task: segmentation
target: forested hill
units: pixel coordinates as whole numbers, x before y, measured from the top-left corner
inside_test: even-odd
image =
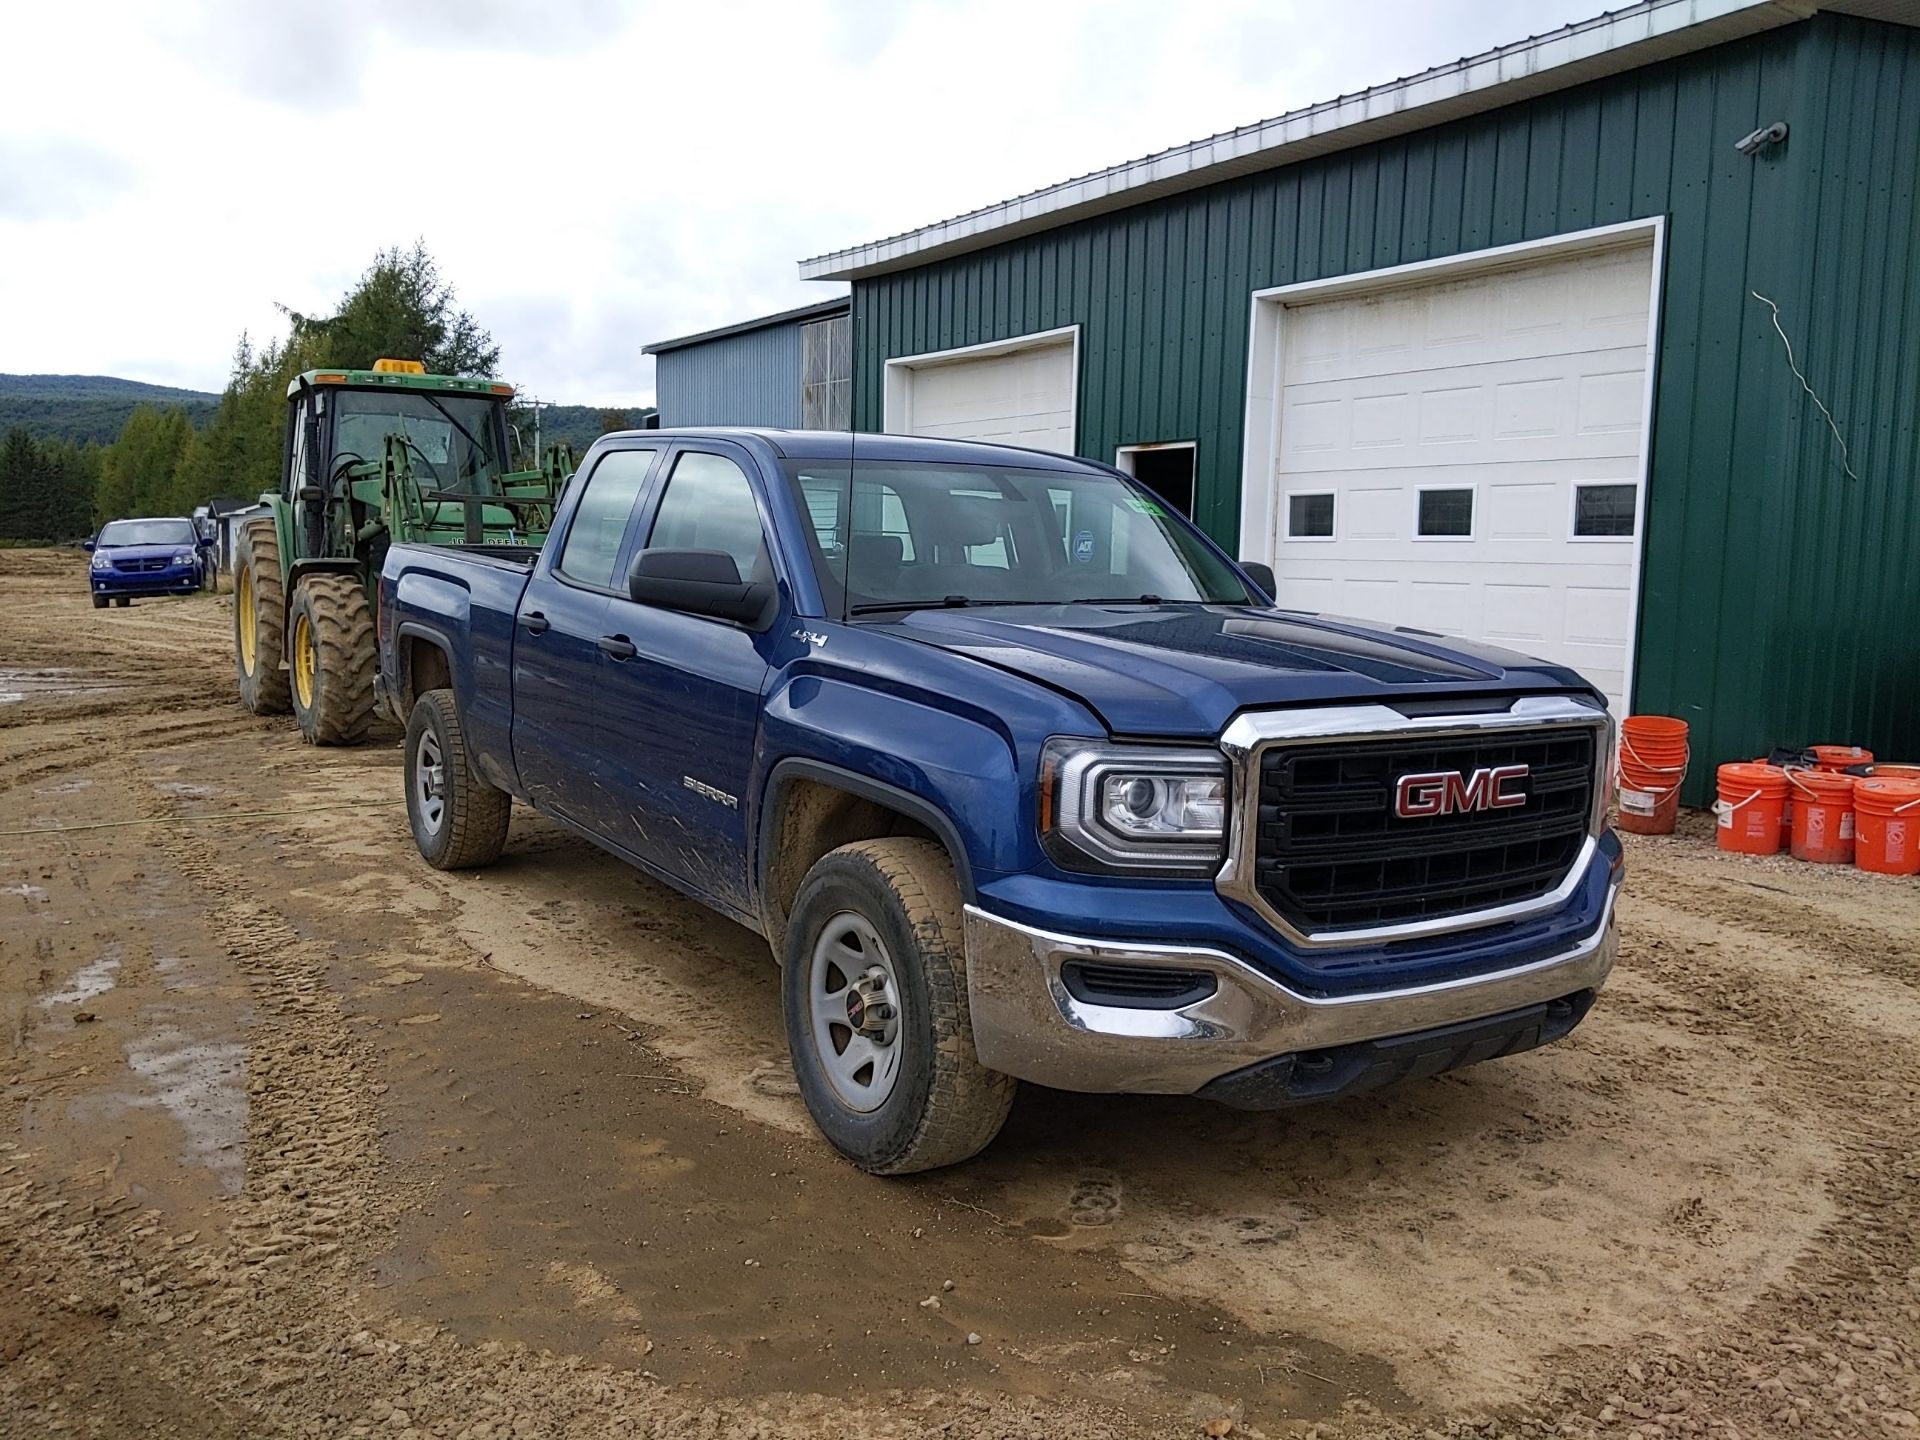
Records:
[[[37,439],[65,439],[80,443],[110,444],[117,438],[135,407],[141,404],[184,408],[195,427],[210,419],[221,398],[216,394],[105,376],[0,374],[0,435],[15,426],[23,426]]]
[[[112,444],[137,404],[183,408],[195,429],[203,427],[219,405],[220,395],[106,376],[0,374],[0,436],[15,426],[23,426],[38,440],[64,439],[79,443]],[[638,426],[651,407],[609,412],[593,406],[551,406],[543,408],[542,430],[545,443],[571,443],[577,456],[619,415],[622,425]],[[521,426],[529,443],[532,437],[529,421]]]

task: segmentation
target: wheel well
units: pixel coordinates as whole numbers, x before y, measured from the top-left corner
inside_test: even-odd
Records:
[[[404,721],[418,697],[431,690],[452,687],[450,664],[445,651],[431,641],[416,635],[403,637],[401,681],[403,710],[399,718]]]
[[[966,871],[947,840],[926,822],[890,804],[822,780],[804,778],[788,781],[778,792],[768,834],[762,837],[763,853],[769,857],[763,872],[761,909],[776,956],[795,897],[807,873],[820,858],[843,845],[862,840],[892,837],[913,837],[931,840],[946,850],[964,890]]]

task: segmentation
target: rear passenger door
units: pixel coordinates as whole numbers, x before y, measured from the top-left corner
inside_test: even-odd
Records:
[[[659,447],[608,449],[578,483],[583,487],[560,542],[538,561],[516,617],[512,667],[514,757],[522,786],[537,806],[589,825],[596,786],[601,781],[592,700],[607,660],[599,645],[607,631],[606,614],[624,570],[635,521],[643,511]]]
[[[604,617],[610,642],[633,653],[608,661],[598,693],[599,750],[610,770],[595,824],[603,835],[715,903],[738,914],[749,910],[746,828],[760,706],[787,597],[783,594],[773,624],[762,634],[737,623],[635,603],[623,594],[612,599]],[[780,580],[770,551],[754,462],[745,451],[721,442],[678,447],[666,460],[636,546],[722,550],[732,555],[743,580]]]

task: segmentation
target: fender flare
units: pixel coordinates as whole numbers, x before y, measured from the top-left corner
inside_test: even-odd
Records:
[[[925,797],[837,765],[796,756],[779,761],[769,773],[755,822],[754,901],[762,916],[764,933],[772,940],[776,932],[767,904],[774,855],[766,837],[776,834],[787,795],[796,781],[813,781],[871,800],[925,825],[938,838],[952,860],[963,903],[972,903],[975,898],[970,859],[956,823],[940,808]]]

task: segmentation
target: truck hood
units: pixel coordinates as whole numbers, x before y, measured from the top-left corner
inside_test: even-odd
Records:
[[[1099,715],[1116,735],[1217,736],[1235,713],[1249,707],[1542,691],[1591,689],[1575,672],[1497,648],[1409,629],[1386,629],[1353,620],[1288,611],[1229,606],[1081,605],[922,609],[882,628],[893,633],[978,660],[1069,694]]]

